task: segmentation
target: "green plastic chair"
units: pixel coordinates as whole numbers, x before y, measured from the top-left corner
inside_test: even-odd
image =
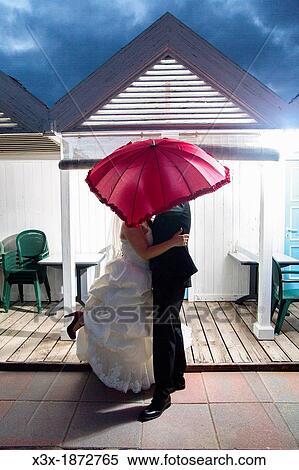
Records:
[[[47,267],[37,263],[42,259],[43,259],[49,255],[48,245],[45,233],[40,230],[34,229],[28,229],[19,233],[16,238],[16,245],[19,258],[20,266],[32,270],[36,270],[38,274],[39,282],[45,284],[45,286],[49,302],[51,302],[51,292],[47,274]],[[23,289],[23,285],[19,284],[19,290],[21,302],[24,302]],[[40,298],[40,291],[39,296]]]
[[[19,233],[16,238],[16,245],[19,256],[19,259],[21,264],[29,262],[32,263],[36,263],[49,255],[48,245],[45,233],[39,230],[35,229],[28,229],[30,230],[25,230]],[[41,268],[46,268],[43,266],[37,265]]]
[[[276,259],[273,258],[272,267],[273,267],[272,274],[272,304],[271,319],[273,316],[276,308],[279,306],[279,310],[275,327],[274,333],[279,334],[281,330],[282,325],[291,303],[299,301],[299,279],[290,279],[289,276],[293,274],[299,274],[298,265],[291,265],[286,268],[282,268]],[[295,270],[289,268],[292,266],[296,266]],[[288,276],[287,280],[283,276]]]
[[[17,284],[23,288],[23,284],[33,284],[35,292],[36,298],[36,305],[39,313],[42,309],[41,300],[40,284],[46,281],[42,277],[37,269],[32,269],[28,266],[20,265],[17,250],[12,250],[7,252],[2,255],[2,266],[4,275],[3,296],[3,307],[6,313],[8,312],[10,305],[10,297],[11,287],[13,284]],[[21,293],[19,289],[20,296]]]

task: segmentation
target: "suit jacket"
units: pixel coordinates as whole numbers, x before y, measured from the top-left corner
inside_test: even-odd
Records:
[[[166,252],[150,260],[150,267],[152,271],[153,281],[153,285],[162,282],[167,277],[170,281],[182,283],[187,287],[191,287],[191,276],[198,271],[190,255],[187,247],[173,247]],[[178,205],[166,212],[157,215],[151,225],[153,237],[153,244],[158,244],[170,239],[175,233],[179,231],[182,226],[184,233],[190,233],[191,221],[191,216],[189,202]]]

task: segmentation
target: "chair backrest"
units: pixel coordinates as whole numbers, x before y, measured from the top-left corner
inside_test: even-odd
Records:
[[[279,300],[281,295],[282,295],[282,273],[280,265],[276,259],[272,257],[272,275],[273,293],[274,297],[278,300]]]
[[[11,272],[17,268],[19,267],[17,250],[12,250],[2,254],[2,266],[3,272],[5,277]]]
[[[0,243],[0,267],[2,264],[2,256],[5,250],[4,251],[4,246],[1,240]]]
[[[17,235],[16,242],[17,249],[19,256],[20,263],[24,263],[25,261],[32,260],[36,261],[41,259],[49,254],[48,246],[46,237],[45,233],[39,230],[35,229],[30,229],[21,232]]]
[[[9,251],[16,250],[16,238],[18,234],[16,233],[8,236],[1,240],[4,248],[4,252]]]

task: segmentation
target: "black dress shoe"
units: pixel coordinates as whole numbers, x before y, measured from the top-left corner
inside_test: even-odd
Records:
[[[154,398],[148,407],[143,410],[139,417],[140,422],[145,422],[154,419],[158,418],[165,410],[171,406],[171,399],[169,395],[167,398],[161,399],[156,399]]]

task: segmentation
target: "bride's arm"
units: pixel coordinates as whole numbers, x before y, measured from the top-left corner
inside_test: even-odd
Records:
[[[186,246],[188,241],[189,235],[187,234],[181,235],[181,230],[175,234],[172,238],[162,243],[155,245],[148,245],[147,241],[141,226],[132,228],[128,227],[124,224],[123,228],[123,232],[126,238],[134,248],[138,255],[147,260],[151,259],[162,254],[170,249],[174,247],[181,246]]]

